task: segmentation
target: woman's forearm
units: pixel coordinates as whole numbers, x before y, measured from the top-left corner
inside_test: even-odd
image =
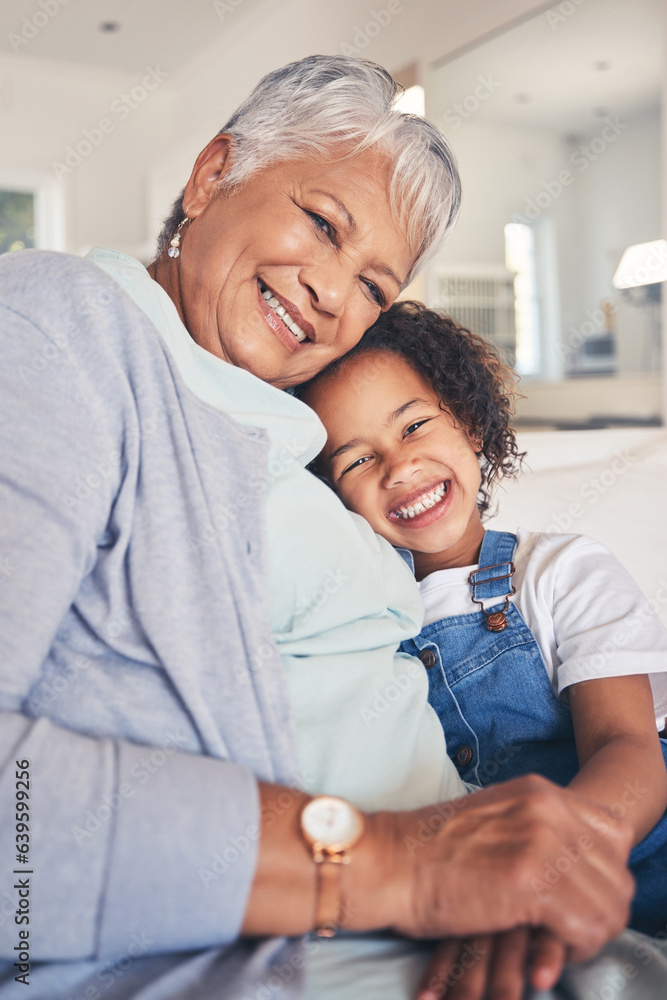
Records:
[[[260,782],[259,786],[262,829],[257,867],[242,929],[244,934],[254,936],[277,934],[299,935],[311,931],[315,925],[317,893],[317,867],[300,829],[300,813],[312,797],[300,791]],[[406,897],[409,892],[406,865],[401,866],[396,857],[395,813],[364,814],[365,831],[350,853],[351,863],[341,867],[341,925],[349,930],[374,930],[392,926],[396,919],[394,907],[400,900],[402,884]]]
[[[242,931],[245,935],[258,936],[277,934],[300,935],[312,929],[316,887],[315,867],[306,844],[299,834],[299,814],[310,796],[297,790],[259,782],[261,835],[256,872],[247,905]]]
[[[180,750],[181,728],[175,724],[161,745],[148,746],[73,732],[46,719],[0,711],[0,864],[7,889],[21,877],[40,888],[37,903],[29,909],[30,951],[33,961],[102,961],[106,956],[127,954],[128,943],[141,941],[146,955],[224,946],[236,939],[255,865],[256,841],[249,834],[257,820],[257,785],[250,770],[237,764]],[[0,958],[14,960],[17,928],[10,897],[3,897],[0,912]],[[68,900],[68,919],[62,920],[63,900]]]
[[[634,884],[626,868],[631,829],[622,818],[611,824],[603,807],[535,776],[528,776],[452,802],[409,812],[387,812],[365,815],[365,833],[350,851],[351,861],[341,872],[340,921],[347,930],[368,931],[389,928],[410,937],[429,938],[500,932],[521,925],[547,927],[565,942],[574,961],[589,958],[611,937],[620,933],[627,919]],[[316,866],[300,830],[300,812],[310,796],[289,789],[260,784],[262,823],[256,871],[241,932],[248,935],[301,934],[314,929],[317,894]],[[541,892],[537,890],[545,870],[561,856],[564,845],[584,842],[588,844],[581,866]]]

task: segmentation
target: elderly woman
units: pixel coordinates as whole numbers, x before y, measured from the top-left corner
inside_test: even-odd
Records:
[[[303,468],[321,447],[323,430],[312,411],[283,390],[311,376],[354,344],[441,242],[458,209],[458,176],[444,140],[428,122],[393,110],[396,85],[379,66],[341,58],[312,57],[270,74],[199,156],[148,270],[123,254],[95,250],[87,260],[34,251],[9,256],[0,263],[3,440],[0,482],[0,685],[3,817],[0,995],[43,997],[232,997],[285,995],[305,978],[307,996],[347,996],[361,973],[370,975],[365,995],[408,996],[425,961],[421,950],[396,938],[349,936],[388,928],[413,938],[504,931],[522,925],[544,926],[559,935],[575,958],[587,957],[623,926],[632,886],[624,867],[629,844],[623,821],[601,824],[597,808],[536,778],[469,796],[447,757],[421,663],[396,653],[398,643],[418,630],[422,615],[413,579],[394,552]],[[581,862],[543,894],[530,883],[581,838]],[[286,942],[281,936],[332,935],[341,925],[348,934],[331,941]]]

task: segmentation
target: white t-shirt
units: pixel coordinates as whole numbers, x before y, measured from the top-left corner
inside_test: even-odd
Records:
[[[512,599],[538,643],[554,691],[558,696],[570,685],[590,679],[648,673],[653,693],[656,723],[662,730],[667,712],[667,631],[634,581],[616,558],[603,545],[585,536],[534,532],[518,529],[514,562],[516,570],[513,581],[517,593]],[[444,617],[478,612],[479,608],[472,603],[468,576],[478,565],[433,572],[419,584],[425,607],[425,625]],[[499,597],[483,601],[486,607],[499,603]]]

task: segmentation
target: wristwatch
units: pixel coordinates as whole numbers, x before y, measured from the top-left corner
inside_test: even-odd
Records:
[[[333,937],[339,927],[341,911],[341,865],[350,863],[351,858],[348,852],[360,839],[364,830],[364,822],[362,814],[348,802],[338,797],[320,795],[310,800],[303,809],[300,816],[301,831],[312,852],[313,859],[317,865],[318,879],[315,932],[319,937]]]

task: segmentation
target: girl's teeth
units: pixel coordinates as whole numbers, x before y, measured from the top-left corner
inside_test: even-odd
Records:
[[[447,491],[444,482],[435,489],[418,500],[415,504],[397,509],[395,512],[400,518],[405,519],[412,518],[436,505],[443,497]]]
[[[276,297],[260,282],[260,289],[263,297],[271,309],[279,316],[290,331],[300,343],[306,339],[306,335],[296,323],[292,319]]]

